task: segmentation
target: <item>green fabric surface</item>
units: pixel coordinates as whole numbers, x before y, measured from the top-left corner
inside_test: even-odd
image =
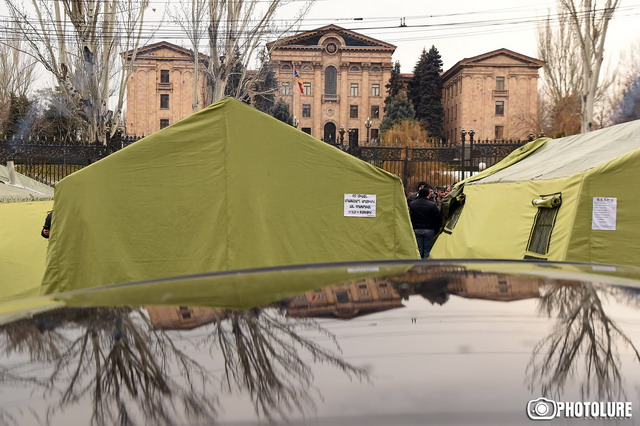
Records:
[[[296,264],[383,259],[416,259],[418,255],[401,182],[397,177],[349,155],[298,130],[235,100],[227,98],[127,147],[63,179],[56,187],[55,212],[43,286],[47,294],[89,287],[199,273]],[[377,216],[372,218],[344,216],[344,194],[375,194],[377,198]]]
[[[44,274],[48,240],[41,237],[40,233],[48,211],[53,207],[53,201],[35,201],[30,202],[0,203],[0,301],[15,298],[39,295],[41,282]]]

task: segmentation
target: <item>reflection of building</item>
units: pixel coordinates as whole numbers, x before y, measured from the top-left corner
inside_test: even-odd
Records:
[[[268,44],[275,47],[271,53],[271,62],[275,69],[280,86],[280,97],[290,105],[302,131],[329,142],[338,142],[340,127],[345,129],[344,141],[366,141],[366,129],[365,122],[368,116],[371,120],[370,139],[376,139],[382,117],[387,84],[390,78],[392,65],[392,56],[395,46],[334,25],[329,25]],[[303,94],[292,76],[295,67],[303,82]]]
[[[337,317],[343,319],[347,319],[366,314],[402,307],[401,298],[394,288],[389,284],[383,281],[372,279],[368,279],[363,281],[320,289],[293,297],[288,304],[287,315],[293,317]]]
[[[140,48],[132,65],[133,69],[127,85],[126,122],[126,131],[127,135],[145,136],[170,125],[193,112],[194,86],[193,72],[194,68],[194,56],[192,51],[167,42],[159,42]],[[204,105],[202,99],[203,77],[199,79],[200,92],[200,110]],[[203,55],[203,61],[207,58]]]
[[[443,74],[444,87],[442,101],[445,112],[444,126],[447,139],[454,141],[458,140],[460,131],[473,129],[477,139],[525,139],[535,130],[533,124],[537,118],[537,92],[538,70],[545,64],[541,61],[506,49],[501,49],[461,60]]]
[[[216,308],[177,306],[150,306],[146,307],[151,323],[158,328],[165,329],[191,329],[220,320],[224,318],[224,311]]]
[[[451,279],[447,287],[449,292],[462,297],[500,301],[512,301],[540,297],[540,286],[545,282],[542,279],[533,277],[484,273],[478,272],[471,272]]]

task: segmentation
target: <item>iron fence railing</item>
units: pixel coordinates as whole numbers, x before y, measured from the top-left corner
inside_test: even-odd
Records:
[[[456,145],[437,144],[424,148],[392,147],[332,144],[333,146],[400,177],[406,188],[414,189],[419,181],[426,181],[433,185],[444,186],[455,183],[497,163],[514,150],[529,141],[463,141]],[[17,171],[47,184],[54,185],[66,176],[140,139],[136,137],[122,137],[111,139],[107,145],[95,144],[78,144],[56,141],[0,140],[0,163],[4,164],[8,161],[13,161]]]

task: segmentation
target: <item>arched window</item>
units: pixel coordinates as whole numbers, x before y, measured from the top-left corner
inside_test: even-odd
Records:
[[[325,69],[325,95],[337,95],[337,71],[335,67],[330,66]]]
[[[381,70],[382,69],[376,66],[375,66],[371,68],[371,72],[380,72]]]
[[[311,71],[313,70],[311,66],[309,65],[303,65],[302,68],[303,71]]]
[[[350,67],[349,71],[353,72],[357,72],[361,70],[356,66],[351,66],[353,67]]]
[[[284,71],[291,71],[292,69],[291,65],[285,64],[281,66],[281,69]]]

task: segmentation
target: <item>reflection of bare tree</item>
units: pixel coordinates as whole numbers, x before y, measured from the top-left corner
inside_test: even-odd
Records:
[[[92,399],[92,424],[132,424],[140,413],[148,424],[169,424],[176,412],[184,412],[192,418],[211,419],[215,416],[216,399],[204,394],[204,388],[209,376],[205,370],[176,347],[164,332],[152,328],[145,316],[138,311],[126,308],[101,308],[95,309],[65,311],[65,318],[56,318],[58,325],[65,325],[64,330],[51,328],[40,329],[40,335],[34,332],[26,339],[16,341],[15,336],[26,324],[18,323],[15,331],[8,325],[4,330],[8,343],[6,350],[29,352],[31,359],[50,360],[53,369],[44,387],[49,394],[60,393],[60,402],[47,413],[49,417],[71,405],[81,403],[89,394]],[[176,367],[184,383],[171,379],[170,370]],[[48,349],[52,349],[48,358],[43,357]],[[200,386],[195,383],[195,377],[199,378]],[[22,382],[34,379],[22,377]],[[53,332],[59,337],[51,338]]]
[[[527,369],[530,376],[530,387],[532,391],[538,383],[543,395],[558,396],[562,391],[567,380],[571,378],[582,364],[584,369],[580,374],[585,378],[580,387],[584,399],[593,394],[600,399],[607,397],[611,400],[624,394],[621,372],[621,361],[617,351],[619,343],[631,348],[635,358],[640,362],[640,354],[634,344],[615,323],[605,314],[601,296],[610,297],[620,300],[620,296],[627,296],[610,286],[600,286],[589,283],[573,285],[559,285],[549,286],[540,299],[539,312],[559,319],[552,333],[536,345]]]
[[[207,343],[211,345],[212,355],[217,347],[221,350],[225,363],[223,382],[230,392],[235,389],[248,392],[258,414],[273,419],[278,416],[286,418],[293,409],[303,414],[308,408],[315,408],[311,397],[313,376],[310,366],[303,358],[303,353],[310,354],[314,362],[325,363],[338,368],[350,377],[361,379],[368,377],[366,371],[347,363],[341,356],[335,337],[312,320],[289,319],[274,309],[254,309],[250,311],[227,311],[226,316],[229,321],[216,323],[214,330],[207,338]],[[334,342],[337,351],[327,349],[315,342],[313,334],[319,334]]]

